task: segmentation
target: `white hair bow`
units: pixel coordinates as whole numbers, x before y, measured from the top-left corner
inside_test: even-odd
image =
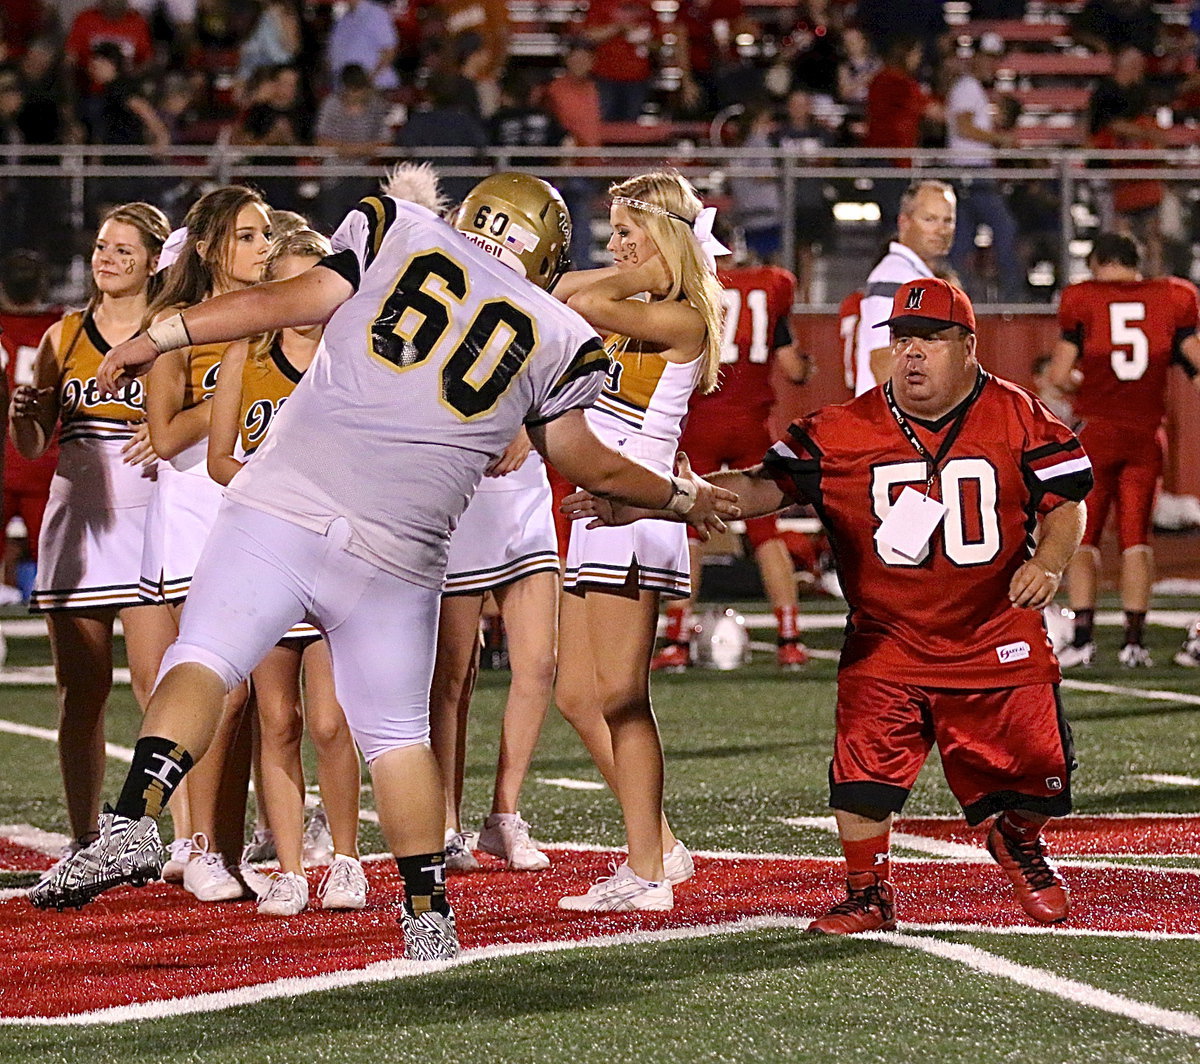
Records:
[[[172,231],[160,251],[156,273],[160,273],[167,269],[179,258],[188,236],[188,227],[181,227]]]
[[[692,229],[707,263],[711,269],[716,270],[715,260],[717,256],[727,255],[731,254],[730,249],[726,247],[714,236],[712,231],[717,211],[715,207],[710,206],[702,209],[692,223]]]

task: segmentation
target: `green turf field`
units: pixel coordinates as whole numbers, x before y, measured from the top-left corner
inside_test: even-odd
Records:
[[[446,971],[188,1016],[83,1028],[0,1027],[0,1062],[68,1061],[343,1062],[651,1061],[1038,1062],[1200,1061],[1200,936],[1072,933],[905,929],[903,941],[835,941],[803,936],[798,918],[749,930],[485,959]],[[654,693],[667,755],[667,803],[674,830],[696,850],[835,856],[837,841],[824,827],[787,824],[786,819],[823,817],[835,667],[820,659],[799,675],[779,676],[766,654],[745,670],[655,678]],[[1166,664],[1133,674],[1115,666],[1116,629],[1100,630],[1100,664],[1071,678],[1117,691],[1063,690],[1081,765],[1074,783],[1079,814],[1200,813],[1200,674]],[[618,807],[606,791],[570,789],[549,780],[599,781],[570,727],[552,715],[521,808],[540,840],[618,846],[622,837]],[[0,734],[0,823],[63,830],[54,745],[43,738]],[[465,808],[472,822],[486,813],[506,674],[483,675],[470,731]],[[1200,932],[1200,861],[1195,852],[1118,854],[1112,861],[1166,869],[1161,882],[1195,900],[1193,932]],[[0,687],[0,722],[54,728],[54,696],[50,687]],[[918,785],[907,813],[924,817],[957,811],[933,762]],[[127,687],[114,693],[108,738],[129,746],[138,722]],[[48,664],[44,640],[9,640],[9,666]],[[1181,633],[1151,627],[1148,638],[1157,660],[1168,663]],[[825,629],[806,638],[816,648],[836,649],[837,631]],[[364,822],[363,852],[382,848],[376,827]],[[1159,899],[1113,895],[1116,912]],[[108,794],[118,788],[125,766],[111,759]],[[898,848],[898,855],[931,860],[930,853]],[[1155,605],[1188,610],[1181,599]],[[906,864],[895,873],[902,892]]]

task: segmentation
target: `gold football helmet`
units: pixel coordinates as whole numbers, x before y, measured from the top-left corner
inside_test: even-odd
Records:
[[[453,216],[452,225],[490,253],[516,269],[541,288],[550,290],[559,277],[569,266],[569,249],[572,227],[569,211],[559,191],[544,180],[519,172],[501,172],[485,178],[472,189]]]

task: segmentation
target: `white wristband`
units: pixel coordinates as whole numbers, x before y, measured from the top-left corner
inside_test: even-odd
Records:
[[[673,491],[672,497],[665,508],[682,516],[689,513],[695,505],[698,494],[698,486],[690,479],[684,481],[671,476],[670,479]]]
[[[180,313],[153,324],[145,331],[159,354],[191,346],[192,341],[185,322]]]

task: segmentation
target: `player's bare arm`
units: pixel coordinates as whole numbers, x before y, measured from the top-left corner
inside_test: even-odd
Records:
[[[674,478],[664,477],[610,449],[591,431],[582,410],[576,409],[546,424],[529,428],[533,446],[569,480],[580,485],[591,495],[618,501],[649,512],[667,511],[690,524],[706,539],[711,532],[724,531],[723,517],[736,517],[740,514],[735,493],[717,487],[694,475],[685,463]]]
[[[732,492],[737,496],[740,515],[744,520],[773,514],[792,503],[778,487],[762,465],[743,470],[724,470],[710,474],[705,479],[716,486]]]
[[[1086,504],[1082,502],[1064,502],[1042,518],[1040,524],[1040,538],[1034,555],[1015,572],[1010,583],[1009,596],[1013,606],[1040,609],[1052,602],[1060,583],[1063,572],[1082,540],[1086,521]]]
[[[1189,375],[1193,386],[1200,391],[1200,336],[1194,333],[1183,340],[1180,345],[1179,350],[1181,355],[1195,372]]]
[[[161,352],[169,349],[161,336],[179,335],[185,343],[196,345],[229,341],[289,327],[325,324],[341,304],[353,294],[353,286],[334,270],[318,266],[295,277],[261,284],[212,298],[152,326],[160,338],[157,343],[147,331],[113,348],[102,362],[97,374],[97,383],[103,395],[114,396],[124,384],[148,371]]]
[[[698,312],[688,304],[672,300],[644,302],[632,299],[643,292],[662,297],[669,293],[672,283],[669,271],[661,254],[657,253],[637,265],[614,269],[611,275],[583,288],[568,299],[568,305],[599,331],[616,333],[655,345],[669,361],[687,362],[695,357],[705,339],[705,324]]]
[[[59,414],[58,387],[61,373],[56,353],[62,332],[62,323],[58,322],[51,326],[41,340],[35,361],[33,385],[21,385],[15,389],[11,398],[9,432],[17,452],[30,461],[44,453],[52,434]]]
[[[806,353],[800,352],[794,343],[775,349],[775,357],[789,382],[795,385],[805,385],[813,374],[815,367],[812,357]]]
[[[1076,392],[1083,376],[1076,367],[1080,352],[1076,344],[1061,338],[1056,342],[1047,371],[1047,376],[1052,384],[1069,394]]]
[[[238,421],[241,412],[243,373],[248,353],[248,344],[234,344],[224,353],[213,398],[207,405],[211,407],[210,424],[207,447],[207,467],[210,478],[223,485],[228,485],[244,463],[234,457],[239,433]]]

